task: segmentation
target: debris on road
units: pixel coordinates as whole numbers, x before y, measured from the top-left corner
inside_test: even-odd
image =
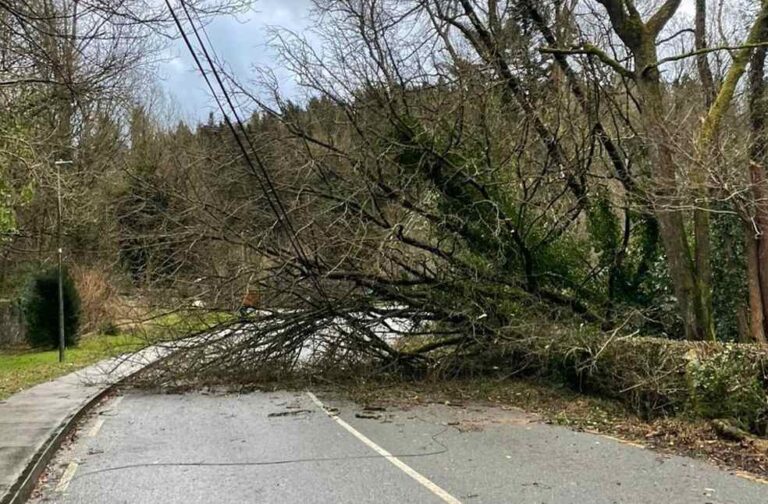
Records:
[[[295,409],[297,410],[292,410],[280,412],[274,412],[267,415],[269,417],[280,417],[295,416],[303,414],[312,414],[313,411],[306,409]]]

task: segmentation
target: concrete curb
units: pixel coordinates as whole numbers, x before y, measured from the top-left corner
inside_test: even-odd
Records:
[[[150,347],[128,357],[109,359],[91,366],[21,392],[0,403],[0,424],[10,425],[8,429],[12,437],[14,428],[23,435],[27,423],[35,424],[35,398],[47,394],[54,400],[65,401],[70,399],[67,389],[75,393],[70,405],[49,421],[36,429],[44,439],[33,439],[34,445],[39,447],[33,452],[19,455],[20,447],[0,445],[0,465],[15,465],[16,474],[4,478],[13,482],[0,486],[0,504],[23,504],[29,497],[43,471],[63,442],[84,415],[117,387],[131,377],[156,365],[173,352],[169,347]],[[22,418],[14,423],[6,414],[15,410],[27,411],[27,418]],[[2,457],[10,457],[11,463],[3,462]],[[55,392],[55,388],[61,388],[65,394]],[[21,459],[14,464],[14,458]]]
[[[72,432],[79,421],[89,410],[115,389],[118,383],[109,386],[97,394],[85,405],[76,410],[74,414],[63,422],[57,432],[47,441],[42,449],[34,457],[31,462],[21,474],[16,483],[0,499],[0,504],[23,504],[27,501],[39,478],[55,453],[61,446],[65,438]]]

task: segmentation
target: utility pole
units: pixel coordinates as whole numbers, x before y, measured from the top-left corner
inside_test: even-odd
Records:
[[[59,334],[58,348],[59,352],[59,363],[64,362],[66,342],[65,344],[64,304],[63,281],[63,259],[62,236],[62,205],[61,182],[61,165],[73,165],[73,161],[58,160],[53,163],[57,169],[57,238],[58,260],[58,282]]]

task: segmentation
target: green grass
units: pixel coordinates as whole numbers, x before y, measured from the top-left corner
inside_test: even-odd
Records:
[[[223,312],[187,311],[179,311],[158,315],[140,326],[114,336],[99,334],[83,337],[78,346],[67,350],[65,363],[59,363],[57,350],[42,351],[25,348],[0,348],[0,401],[22,390],[72,372],[109,357],[138,350],[153,342],[172,340],[188,334],[199,332],[233,320],[235,315]]]
[[[58,350],[42,351],[22,348],[6,349],[0,349],[0,400],[27,388],[53,379],[77,370],[106,358],[137,350],[147,345],[147,340],[139,336],[128,334],[121,334],[116,336],[94,335],[82,338],[77,347],[67,349],[65,363],[58,363]]]
[[[159,311],[144,321],[139,331],[146,335],[149,340],[156,341],[171,340],[189,335],[222,327],[237,320],[237,316],[229,312],[186,309],[170,311]]]

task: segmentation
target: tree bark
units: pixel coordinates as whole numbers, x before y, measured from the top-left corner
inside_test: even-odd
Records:
[[[750,223],[745,222],[745,252],[747,267],[747,283],[749,306],[749,318],[748,323],[750,336],[752,341],[765,345],[767,345],[764,326],[765,322],[762,290],[760,278],[759,255],[758,249],[759,237],[755,238],[755,232]]]
[[[716,93],[716,88],[714,78],[709,64],[708,55],[703,52],[697,56],[696,60],[698,72],[705,95],[705,104],[707,108],[711,107],[715,99]],[[708,47],[706,33],[707,0],[696,0],[695,29],[695,48],[698,52]]]
[[[667,133],[664,127],[663,114],[664,102],[658,72],[655,68],[642,73],[638,79],[638,87],[642,100],[642,114],[652,175],[656,185],[650,193],[654,196],[653,206],[660,225],[660,234],[666,253],[667,264],[681,316],[684,322],[686,338],[693,340],[703,340],[709,337],[709,316],[704,305],[696,272],[696,268],[687,239],[683,217],[680,211],[675,208],[678,198],[676,193],[677,181],[673,154],[667,142]],[[638,67],[644,68],[643,61],[656,61],[655,41],[650,40],[645,49],[646,57],[638,61]]]
[[[712,318],[703,290],[707,286],[702,284],[698,269],[687,238],[683,216],[678,207],[676,168],[672,149],[668,142],[668,134],[665,124],[664,113],[665,107],[655,39],[664,25],[659,23],[658,13],[651,18],[658,21],[653,25],[643,24],[637,11],[626,14],[630,19],[621,30],[626,34],[621,37],[634,53],[636,72],[636,80],[641,99],[641,110],[650,164],[655,185],[652,191],[654,209],[659,221],[661,238],[666,252],[667,263],[680,313],[684,323],[686,338],[692,340],[710,339],[714,337]],[[670,7],[669,1],[664,7]]]
[[[752,139],[750,147],[750,163],[749,170],[754,206],[754,223],[746,222],[747,247],[746,252],[750,312],[754,315],[750,323],[754,325],[760,324],[759,328],[751,327],[752,336],[756,341],[766,344],[766,335],[768,331],[768,271],[768,240],[766,236],[768,229],[768,191],[766,187],[767,179],[765,165],[768,142],[766,129],[765,70],[766,48],[761,46],[754,51],[750,65],[749,102]],[[760,310],[760,316],[754,313]]]
[[[697,200],[693,210],[694,216],[695,263],[702,299],[702,303],[708,314],[709,336],[714,339],[714,329],[713,325],[711,252],[709,201],[710,191],[707,185],[707,173],[703,170],[695,170],[696,183],[695,194]],[[703,53],[696,57],[697,68],[705,96],[705,106],[708,111],[715,102],[716,92],[714,80],[709,63],[707,54]],[[707,48],[706,35],[706,0],[696,0],[695,33],[695,50],[703,50]]]

